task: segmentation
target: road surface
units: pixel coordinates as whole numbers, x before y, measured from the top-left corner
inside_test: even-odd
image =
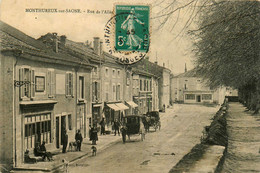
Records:
[[[217,107],[208,107],[200,105],[174,105],[174,109],[168,109],[166,113],[160,114],[162,127],[160,131],[155,132],[152,128],[150,133],[146,134],[146,140],[141,142],[141,136],[132,136],[130,141],[128,141],[124,144],[120,142],[108,148],[100,153],[98,151],[96,156],[83,158],[68,166],[69,172],[79,172],[102,173],[133,173],[139,172],[160,173],[167,172],[186,154],[191,150],[193,146],[200,142],[200,137],[202,134],[203,127],[210,124],[212,118],[217,111]]]

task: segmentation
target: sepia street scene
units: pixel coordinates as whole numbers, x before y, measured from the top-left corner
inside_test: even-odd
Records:
[[[149,0],[141,2],[136,0],[55,0],[0,0],[0,173],[40,173],[44,172],[65,173],[204,173],[253,173],[260,172],[260,17],[260,1],[234,0]]]

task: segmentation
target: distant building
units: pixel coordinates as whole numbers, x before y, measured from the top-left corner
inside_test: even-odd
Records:
[[[202,80],[202,78],[196,76],[195,71],[196,70],[191,70],[184,73],[174,76],[171,77],[171,99],[173,102],[188,103],[215,103],[220,104],[224,101],[225,95],[225,90],[227,90],[223,87],[215,89],[211,88],[207,86],[205,81]]]

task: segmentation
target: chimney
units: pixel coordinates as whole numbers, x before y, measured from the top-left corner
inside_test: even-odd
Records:
[[[165,67],[165,63],[163,63],[163,67]]]
[[[153,62],[157,65],[158,65],[158,62],[157,61]]]
[[[66,42],[66,36],[65,35],[61,35],[60,38],[60,44],[63,46],[65,46]]]
[[[58,42],[57,33],[52,33],[53,37],[54,45],[54,50],[57,54],[58,52]]]
[[[104,41],[100,40],[100,55],[104,54],[103,53],[103,42]]]
[[[187,67],[185,62],[185,72],[187,72]]]
[[[98,37],[94,37],[94,44],[93,49],[94,47],[94,53],[98,55],[100,55],[100,38]]]

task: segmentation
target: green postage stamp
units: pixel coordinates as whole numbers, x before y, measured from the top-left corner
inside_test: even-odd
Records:
[[[116,5],[115,12],[118,20],[116,20],[115,25],[115,47],[116,51],[131,51],[148,52],[149,46],[149,25],[150,8],[149,6],[139,5]]]

